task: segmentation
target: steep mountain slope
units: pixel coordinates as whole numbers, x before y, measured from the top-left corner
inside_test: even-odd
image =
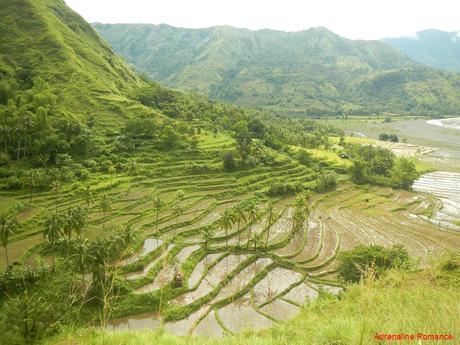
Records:
[[[414,37],[385,38],[382,41],[394,47],[399,49],[405,54],[416,61],[431,66],[453,71],[460,72],[460,32],[448,32],[431,29],[418,32]]]
[[[377,41],[354,41],[343,38],[324,28],[316,28],[300,32],[284,32],[269,30],[254,31],[223,26],[203,29],[185,29],[162,25],[126,24],[94,24],[95,28],[112,44],[114,48],[139,70],[168,85],[207,94],[215,98],[234,102],[240,105],[254,107],[265,107],[290,113],[307,113],[311,115],[350,113],[377,113],[387,111],[397,113],[449,114],[460,113],[460,75],[434,70],[417,64],[392,47]]]
[[[124,115],[125,109],[119,104],[125,94],[133,87],[142,83],[127,65],[113,53],[109,45],[77,14],[67,7],[63,0],[0,0],[0,74],[2,78],[2,90],[9,89],[25,90],[31,87],[37,77],[45,80],[58,97],[58,107],[78,119],[88,115],[97,115],[99,120],[110,120],[115,115]]]

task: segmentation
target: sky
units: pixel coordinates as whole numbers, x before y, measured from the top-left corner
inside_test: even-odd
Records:
[[[258,29],[266,28],[287,31],[305,30],[311,27],[323,26],[342,36],[353,39],[378,39],[387,37],[410,36],[421,30],[432,28],[448,31],[460,31],[459,15],[460,11],[460,1],[456,0],[65,0],[68,5],[90,22],[113,23],[136,23],[167,24],[175,26],[191,28],[200,28],[218,25],[229,25],[241,28]]]

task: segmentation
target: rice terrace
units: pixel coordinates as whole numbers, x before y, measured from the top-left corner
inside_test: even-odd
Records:
[[[420,64],[383,42],[347,40],[321,27],[297,33],[271,30],[246,30],[223,26],[206,29],[188,29],[142,24],[89,24],[61,0],[13,0],[1,4],[0,41],[0,345],[151,344],[380,344],[397,335],[422,334],[427,344],[460,337],[458,323],[460,280],[460,139],[459,117],[460,75]]]

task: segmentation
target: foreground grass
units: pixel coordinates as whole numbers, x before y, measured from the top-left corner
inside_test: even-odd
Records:
[[[345,345],[397,343],[402,344],[457,344],[460,337],[460,330],[458,320],[460,313],[460,255],[456,255],[419,272],[389,272],[386,277],[379,280],[369,279],[358,285],[350,286],[342,296],[338,297],[325,295],[305,306],[300,314],[294,320],[280,324],[271,329],[255,332],[248,331],[237,335],[230,335],[220,339],[211,339],[192,337],[177,337],[162,330],[150,331],[131,331],[109,332],[96,329],[71,332],[51,341],[46,345],[119,345],[151,344],[160,345],[243,345],[247,344],[262,345],[281,345],[336,344]],[[394,334],[415,334],[419,333],[432,334],[451,334],[454,338],[450,341],[375,341],[374,336],[381,333]]]

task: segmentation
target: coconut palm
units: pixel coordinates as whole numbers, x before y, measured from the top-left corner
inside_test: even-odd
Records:
[[[238,238],[238,247],[240,244],[240,228],[241,222],[245,222],[247,221],[244,207],[243,206],[241,203],[238,203],[233,209],[234,219],[237,224]]]
[[[222,215],[219,221],[219,226],[225,231],[226,237],[226,250],[228,250],[228,231],[232,228],[234,221],[234,215],[232,211],[230,209],[226,209]]]
[[[266,235],[265,245],[265,249],[267,249],[270,236],[270,231],[275,221],[279,216],[278,212],[274,209],[274,207],[273,203],[270,202],[267,207],[268,221],[268,225]]]
[[[175,228],[174,235],[176,234],[176,233],[178,221],[180,216],[184,213],[184,208],[178,203],[180,202],[176,202],[173,207],[173,212],[172,212],[175,218],[176,230]]]
[[[256,249],[263,245],[263,241],[256,235],[258,234],[253,234],[251,238],[249,239],[248,243],[252,244],[253,246],[254,251],[258,250]]]
[[[91,203],[93,199],[93,193],[92,189],[90,185],[87,185],[84,190],[84,192],[83,192],[86,205],[87,208],[89,209]]]
[[[111,183],[112,187],[114,183],[114,175],[115,175],[117,171],[115,166],[114,165],[110,165],[108,168],[107,172],[111,175]]]
[[[152,199],[153,205],[155,209],[156,213],[156,233],[158,233],[159,219],[159,215],[161,210],[164,205],[164,202],[155,194]]]
[[[55,195],[55,213],[57,214],[59,200],[58,196],[60,195],[61,191],[61,185],[59,181],[56,180],[51,183],[51,189],[52,191]]]
[[[174,199],[179,202],[184,200],[183,199],[185,198],[185,194],[182,190],[178,190],[175,194],[175,195]]]
[[[92,258],[90,251],[89,243],[87,239],[82,239],[76,243],[75,248],[75,252],[69,257],[74,263],[76,268],[80,273],[82,277],[82,283],[84,283],[84,277],[85,271],[90,262]]]
[[[68,208],[66,215],[64,217],[64,232],[70,241],[73,231],[78,236],[76,237],[81,237],[82,231],[86,224],[87,218],[86,212],[79,206],[73,208]]]
[[[106,213],[110,210],[111,210],[111,203],[109,197],[106,195],[108,194],[104,194],[99,202],[99,206],[103,212],[104,218],[106,217]],[[105,228],[105,219],[103,223],[103,228]]]
[[[2,214],[0,217],[0,240],[5,250],[6,266],[9,267],[8,246],[9,236],[13,234],[17,231],[18,225],[17,221],[6,214]]]
[[[255,223],[256,223],[260,216],[260,214],[259,210],[254,203],[251,203],[248,209],[249,230],[248,240],[249,238],[250,240],[252,235],[252,228],[254,224]],[[247,246],[249,247],[249,240]]]
[[[55,263],[55,246],[57,241],[62,237],[63,233],[63,220],[61,216],[57,214],[52,214],[44,221],[45,229],[43,233],[44,239],[50,243],[52,247],[52,270],[54,273]]]
[[[208,248],[209,240],[213,238],[213,230],[212,226],[208,225],[201,229],[201,233],[202,233],[205,245],[205,249],[207,249]]]
[[[29,199],[29,203],[30,205],[32,201],[33,189],[35,188],[36,184],[36,174],[33,170],[29,170],[25,175],[22,180],[22,185],[28,189]]]
[[[94,242],[92,242],[89,248],[89,254],[91,258],[90,265],[91,270],[93,275],[93,282],[98,289],[105,282],[107,271],[107,263],[110,257],[110,246],[107,241],[99,238]]]

